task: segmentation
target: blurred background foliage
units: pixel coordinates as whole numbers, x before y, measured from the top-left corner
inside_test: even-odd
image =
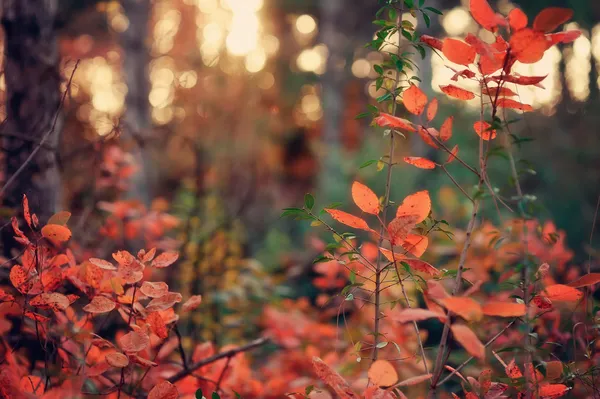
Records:
[[[279,219],[281,208],[299,205],[305,192],[315,192],[318,205],[347,200],[350,183],[359,178],[380,194],[384,188],[375,163],[359,170],[361,164],[381,157],[383,129],[370,127],[368,120],[354,118],[381,94],[375,89],[372,65],[381,61],[381,54],[364,47],[376,30],[371,22],[378,7],[377,1],[323,0],[125,0],[119,1],[61,0],[56,25],[59,35],[64,89],[77,59],[81,60],[67,100],[59,157],[63,176],[64,208],[72,211],[77,226],[103,226],[116,248],[134,237],[140,222],[127,222],[143,214],[156,231],[155,240],[167,232],[172,241],[161,241],[163,246],[177,246],[185,256],[178,269],[167,277],[185,297],[192,293],[202,293],[210,310],[188,321],[186,333],[220,342],[253,334],[262,304],[274,297],[317,297],[311,260],[320,252],[304,224]],[[567,28],[576,26],[585,33],[571,45],[552,48],[539,63],[520,67],[521,74],[549,75],[544,88],[518,89],[523,102],[533,104],[537,112],[515,116],[512,134],[532,140],[523,142],[518,157],[525,192],[538,196],[541,220],[553,220],[565,233],[578,262],[588,258],[590,232],[600,185],[599,127],[600,123],[600,2],[583,0],[499,0],[496,5],[504,14],[517,5],[531,17],[549,4],[573,8],[576,16]],[[393,178],[392,198],[397,200],[423,187],[434,193],[434,212],[458,224],[466,211],[443,174],[406,167]],[[427,28],[421,19],[415,21],[421,32],[436,36],[461,36],[478,30],[463,1],[427,0],[427,4],[445,12]],[[475,107],[441,97],[440,119],[454,114],[455,137],[467,161]],[[439,55],[428,54],[424,61],[415,56],[424,90],[430,95],[440,93],[438,85],[452,75]],[[492,177],[501,192],[510,192],[508,164],[499,157],[492,165]],[[400,143],[397,154],[424,154],[428,151],[418,138],[410,137]],[[96,204],[115,201],[122,194],[139,202],[123,202],[122,213]],[[459,182],[468,180],[459,167],[452,171]],[[491,203],[485,217],[495,221],[496,212]],[[177,225],[169,223],[162,211],[178,217]],[[117,218],[107,226],[106,210]],[[134,175],[130,186],[120,180]],[[123,227],[123,241],[115,240]],[[219,324],[228,328],[217,334]],[[5,87],[3,74],[0,89]]]

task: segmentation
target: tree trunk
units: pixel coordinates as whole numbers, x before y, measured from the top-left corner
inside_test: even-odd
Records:
[[[121,35],[121,45],[124,59],[123,70],[126,84],[128,89],[126,99],[126,106],[124,117],[126,134],[136,142],[132,151],[139,168],[138,172],[133,177],[128,195],[131,199],[138,199],[148,206],[152,199],[155,186],[155,173],[150,152],[151,140],[151,127],[149,97],[150,85],[148,71],[150,57],[147,45],[148,27],[151,8],[151,2],[147,0],[122,0],[122,6],[129,21],[129,27]]]
[[[38,216],[41,222],[46,221],[58,208],[60,201],[60,175],[54,150],[57,146],[62,125],[61,120],[58,116],[61,101],[59,64],[60,60],[54,23],[59,0],[1,0],[1,22],[4,32],[4,67],[6,86],[6,106],[7,120],[2,132],[5,169],[5,182],[13,176],[35,149],[44,136],[51,132],[44,144],[11,184],[7,186],[2,201],[4,206],[20,209],[23,193],[28,196],[32,209]],[[14,241],[11,236],[8,242],[4,239],[5,253],[9,253]],[[53,128],[55,118],[57,122]]]

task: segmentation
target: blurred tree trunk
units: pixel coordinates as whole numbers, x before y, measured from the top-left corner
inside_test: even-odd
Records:
[[[155,171],[152,167],[152,158],[150,153],[152,129],[150,115],[149,93],[150,87],[148,68],[150,57],[147,45],[148,27],[151,9],[151,2],[147,0],[122,0],[121,4],[129,21],[129,26],[121,35],[121,44],[124,59],[123,66],[125,81],[128,89],[126,99],[126,108],[124,113],[125,129],[129,136],[135,143],[132,151],[139,169],[132,179],[131,185],[128,196],[133,199],[137,199],[149,206],[154,194],[155,184]]]
[[[11,185],[7,187],[2,201],[5,206],[19,209],[23,193],[28,196],[32,209],[38,216],[41,222],[45,221],[56,211],[60,201],[60,175],[54,150],[57,146],[63,121],[58,116],[61,100],[59,63],[60,59],[57,44],[57,36],[54,26],[55,18],[58,7],[58,0],[1,0],[1,22],[4,32],[4,67],[6,86],[6,106],[7,120],[2,130],[3,138],[5,173],[5,182],[15,174],[45,135],[49,135],[43,146]],[[5,253],[10,252],[13,241],[11,236],[4,240]],[[55,118],[57,122],[53,130],[53,125]]]

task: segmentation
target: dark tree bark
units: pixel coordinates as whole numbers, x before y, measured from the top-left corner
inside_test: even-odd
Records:
[[[138,199],[148,206],[152,199],[156,182],[152,159],[150,151],[151,141],[151,127],[149,98],[150,86],[148,71],[150,56],[147,46],[148,27],[151,9],[151,2],[147,0],[122,0],[121,3],[129,21],[129,27],[121,35],[121,44],[124,59],[123,68],[124,75],[128,90],[126,98],[126,107],[124,115],[126,132],[136,143],[133,153],[138,164],[139,170],[133,178],[128,196],[133,199]]]
[[[58,6],[58,0],[2,0],[0,4],[1,24],[4,31],[4,68],[6,84],[6,106],[7,120],[2,130],[5,168],[5,182],[13,176],[39,144],[43,137],[49,134],[44,144],[10,186],[7,186],[2,201],[4,206],[20,209],[23,193],[28,196],[32,209],[43,222],[56,211],[60,200],[60,176],[55,153],[62,124],[59,118],[53,130],[53,125],[59,111],[61,99],[60,86],[59,56],[54,21]],[[5,240],[5,252],[10,251],[10,247]]]

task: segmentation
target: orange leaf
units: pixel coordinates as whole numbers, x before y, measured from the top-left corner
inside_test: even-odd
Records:
[[[589,286],[596,284],[600,282],[600,273],[589,273],[566,285],[570,286],[568,287],[579,288]]]
[[[468,326],[461,324],[453,324],[451,327],[454,339],[461,344],[466,351],[472,356],[479,359],[485,359],[485,346],[481,342],[477,336]]]
[[[29,204],[27,196],[23,194],[22,202],[24,217],[29,227],[32,228],[32,220],[30,211]]]
[[[480,304],[471,298],[467,297],[449,297],[440,299],[440,303],[447,309],[452,312],[458,315],[468,321],[477,320],[481,319],[482,315],[482,309]]]
[[[112,264],[112,263],[102,259],[96,258],[91,258],[90,257],[89,262],[102,269],[107,270],[117,270],[117,267]]]
[[[179,293],[174,292],[170,292],[160,297],[152,299],[146,307],[146,310],[150,312],[157,311],[161,311],[169,309],[177,303],[181,302],[183,296]]]
[[[468,44],[462,41],[455,39],[450,38],[446,38],[443,42],[442,52],[446,57],[450,61],[454,63],[464,65],[466,66],[474,62],[476,54],[476,52],[474,48]]]
[[[403,259],[407,257],[403,254],[398,253],[390,251],[390,250],[380,247],[379,249],[381,253],[385,256],[388,261],[391,262],[403,260]]]
[[[430,264],[426,262],[419,259],[403,259],[402,261],[409,265],[411,270],[425,273],[432,276],[438,276],[440,273],[440,271]]]
[[[452,133],[453,121],[454,117],[453,116],[449,116],[444,122],[441,127],[440,130],[440,140],[444,142],[448,140],[452,137]]]
[[[487,0],[470,0],[470,11],[472,15],[474,20],[485,29],[492,32],[496,30],[499,25],[505,26],[506,22],[503,17],[498,14],[496,14],[490,6]]]
[[[532,298],[532,301],[538,308],[543,310],[550,309],[553,307],[552,302],[551,300],[543,296],[537,295]]]
[[[167,284],[163,282],[152,282],[144,281],[140,287],[140,291],[145,295],[152,298],[159,298],[163,296],[168,293],[169,288]]]
[[[412,214],[404,215],[395,218],[388,224],[387,228],[390,239],[391,245],[398,245],[402,243],[407,237],[410,232],[414,227],[418,218],[418,215]]]
[[[356,205],[364,212],[375,215],[379,214],[379,200],[376,194],[369,188],[365,185],[356,181],[352,184],[352,197]]]
[[[67,227],[59,225],[53,224],[48,224],[42,228],[41,233],[42,231],[42,236],[46,238],[54,244],[57,245],[64,242],[68,241],[71,237],[71,231]]]
[[[518,95],[515,92],[508,88],[504,87],[496,87],[498,86],[493,87],[483,88],[483,94],[492,97],[493,100],[497,94],[499,97],[508,96],[514,96]]]
[[[404,157],[403,160],[407,163],[412,165],[418,168],[425,169],[434,169],[436,165],[435,163],[430,160],[427,159],[422,157]]]
[[[518,317],[526,315],[526,306],[523,304],[511,302],[506,302],[493,301],[486,303],[482,308],[482,313],[488,316],[511,317]]]
[[[11,268],[9,275],[10,280],[12,284],[17,290],[23,294],[28,293],[31,289],[33,285],[33,282],[28,274],[23,267],[19,265],[16,265]]]
[[[429,104],[427,108],[426,117],[427,115],[427,120],[430,122],[434,119],[437,113],[438,109],[438,102],[437,98],[433,98],[431,102]]]
[[[432,374],[424,374],[426,375],[422,375],[409,378],[402,381],[395,386],[401,387],[399,386],[410,386],[415,385],[430,379],[432,376]]]
[[[542,294],[552,301],[567,302],[575,302],[580,300],[583,295],[580,291],[576,289],[566,285],[558,284],[547,286]]]
[[[403,92],[403,101],[404,105],[409,112],[415,115],[420,115],[423,111],[427,103],[427,97],[421,89],[415,85],[411,85],[410,87]]]
[[[401,323],[405,323],[409,322],[425,320],[431,318],[439,318],[445,322],[446,315],[433,311],[424,309],[416,308],[418,309],[404,309],[390,317],[395,321]]]
[[[200,295],[196,295],[192,296],[182,305],[181,310],[182,312],[186,312],[191,311],[195,309],[200,305],[202,300],[202,296]]]
[[[548,43],[544,34],[540,32],[527,28],[525,28],[513,34],[510,40],[510,44],[512,53],[516,58],[516,59],[522,63],[529,64],[534,63],[542,59],[544,53],[548,47]]]
[[[489,123],[485,122],[478,121],[473,124],[474,129],[478,136],[480,136],[482,139],[487,141],[495,138],[496,136],[496,130],[494,129],[490,130],[491,125]]]
[[[71,213],[67,211],[60,211],[50,217],[47,224],[54,224],[64,226],[65,227],[71,216]]]
[[[94,297],[89,304],[83,307],[83,310],[90,313],[95,313],[100,314],[109,312],[115,309],[116,305],[114,301],[104,296],[99,295]]]
[[[414,132],[417,130],[413,126],[411,122],[405,119],[401,118],[385,113],[380,113],[378,117],[374,118],[374,122],[381,127],[389,127],[410,132]]]
[[[558,43],[570,43],[574,41],[581,35],[581,31],[575,30],[569,30],[569,31],[553,33],[554,34],[547,34],[546,37],[548,40],[548,45],[551,46]]]
[[[458,149],[459,151],[458,145],[455,145],[450,152],[450,153],[446,162],[446,163],[450,163],[455,160],[457,155],[458,155]]]
[[[175,262],[176,262],[179,257],[179,253],[174,251],[166,251],[168,252],[164,252],[152,260],[151,266],[158,268],[164,268],[169,266]]]
[[[419,126],[419,130],[418,131],[419,135],[426,144],[433,148],[438,149],[438,146],[434,138],[439,138],[439,133],[435,128],[431,127],[427,127]]]
[[[318,357],[313,357],[313,366],[318,377],[335,391],[340,398],[349,399],[359,399],[359,395],[353,392],[349,385],[337,372],[332,369]]]
[[[409,215],[416,215],[417,217],[415,224],[419,223],[426,219],[429,214],[431,210],[431,201],[428,190],[422,190],[405,197],[402,203],[398,208],[396,212],[396,217],[399,217]]]
[[[492,383],[491,378],[491,374],[492,374],[490,369],[484,369],[480,374],[478,378],[478,381],[481,387],[480,390],[482,395],[486,395],[490,388]]]
[[[523,104],[514,100],[505,98],[500,98],[497,102],[497,106],[503,108],[508,108],[520,110],[525,112],[529,112],[533,111],[533,107],[532,106],[527,104]]]
[[[150,330],[160,338],[164,339],[168,337],[168,332],[167,327],[164,321],[159,312],[152,312],[146,317],[146,321],[150,326]]]
[[[112,352],[108,354],[107,354],[105,358],[106,362],[113,367],[122,368],[126,367],[129,363],[129,360],[127,356],[122,353],[118,352]]]
[[[513,31],[517,31],[527,27],[528,20],[527,16],[520,8],[514,8],[509,12],[508,17],[508,21],[510,26]]]
[[[547,385],[543,385],[539,387],[538,394],[541,399],[551,399],[558,398],[566,394],[570,390],[567,386],[563,384],[549,384]]]
[[[174,385],[167,381],[160,381],[155,387],[151,389],[148,395],[148,399],[177,399],[179,396],[178,390]]]
[[[150,344],[150,339],[148,335],[142,332],[130,331],[130,332],[121,337],[119,340],[120,345],[124,352],[132,353],[139,352],[145,349]]]
[[[571,19],[573,15],[573,11],[571,9],[556,7],[550,7],[542,10],[535,18],[533,24],[533,29],[544,32],[549,32],[553,31],[561,25]]]
[[[469,91],[450,84],[451,85],[440,86],[440,89],[446,94],[451,97],[452,97],[463,100],[470,100],[474,98],[475,98],[475,94]]]
[[[518,76],[506,75],[508,76],[503,76],[502,80],[506,82],[513,83],[521,85],[537,85],[545,79],[548,75],[542,76]],[[492,79],[497,81],[501,80],[497,77],[493,77]]]
[[[421,35],[420,40],[422,42],[437,50],[442,51],[443,46],[443,42],[440,40],[431,36],[427,35]]]
[[[427,249],[428,245],[428,240],[427,236],[421,235],[409,234],[405,241],[401,245],[404,249],[412,254],[417,257],[421,257]]]
[[[505,372],[508,377],[512,379],[516,379],[524,377],[523,376],[523,375],[519,368],[515,363],[515,359],[512,359],[510,363],[505,367]]]
[[[368,376],[372,383],[378,386],[388,387],[395,384],[398,379],[398,375],[393,365],[389,361],[383,360],[377,360],[372,363],[368,371]]]
[[[325,208],[324,210],[335,220],[350,227],[367,231],[371,231],[366,221],[362,219],[340,210],[335,209],[331,209]]]
[[[557,361],[548,361],[546,364],[546,379],[549,380],[553,380],[557,379],[561,377],[563,372],[563,365],[561,361],[555,360]]]
[[[469,33],[465,38],[465,40],[468,44],[474,48],[477,54],[490,58],[495,58],[496,52],[494,48],[489,44],[483,41],[473,34]]]
[[[55,293],[42,293],[31,299],[30,304],[35,307],[42,308],[49,308],[55,311],[64,311],[69,307],[70,303],[69,299],[64,295],[59,293],[53,292]]]

